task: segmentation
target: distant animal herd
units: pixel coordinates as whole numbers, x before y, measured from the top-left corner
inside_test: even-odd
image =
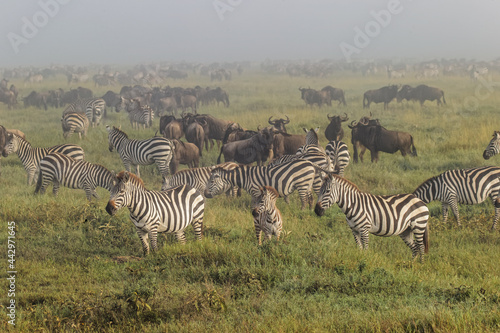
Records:
[[[158,131],[161,135],[142,140],[132,138],[120,128],[107,125],[109,151],[116,150],[126,170],[115,174],[103,166],[86,161],[83,149],[77,145],[64,143],[53,147],[35,147],[21,131],[0,127],[0,147],[3,158],[16,152],[27,173],[29,186],[37,178],[35,193],[42,193],[53,183],[53,192],[56,196],[60,186],[84,190],[88,201],[97,196],[96,187],[103,187],[111,193],[105,210],[112,216],[123,207],[129,207],[131,220],[135,224],[145,255],[157,248],[157,232],[174,233],[180,242],[185,242],[185,227],[192,225],[197,239],[201,239],[205,207],[210,207],[207,199],[223,193],[233,195],[242,189],[252,196],[251,211],[258,243],[262,244],[261,233],[268,239],[279,238],[287,216],[282,215],[275,202],[282,196],[289,203],[288,196],[297,190],[302,209],[313,208],[313,192],[319,196],[314,210],[319,217],[335,203],[344,213],[357,245],[366,250],[370,233],[381,236],[399,235],[411,250],[414,258],[419,257],[422,262],[428,247],[428,203],[435,200],[441,201],[445,221],[450,207],[460,225],[458,204],[478,204],[490,197],[495,206],[494,229],[500,215],[500,168],[486,167],[447,171],[423,182],[413,193],[388,196],[378,196],[360,191],[355,184],[343,177],[350,160],[350,153],[343,139],[342,123],[349,120],[348,115],[327,115],[328,123],[324,133],[329,142],[324,148],[318,142],[318,128],[304,128],[304,135],[286,133],[290,119],[268,118],[268,127],[246,130],[236,122],[198,113],[199,105],[214,103],[229,107],[228,93],[220,88],[146,88],[139,86],[127,86],[119,94],[109,91],[101,98],[96,98],[82,87],[68,91],[54,90],[47,93],[32,93],[24,98],[25,105],[41,108],[65,106],[61,120],[64,139],[76,133],[85,138],[89,129],[99,126],[109,107],[117,112],[127,112],[133,129],[152,128],[155,116],[160,118]],[[412,134],[385,129],[377,119],[366,116],[349,124],[354,162],[362,161],[366,149],[370,150],[372,162],[377,162],[379,152],[418,156]],[[418,101],[422,105],[427,101],[437,101],[437,105],[446,104],[442,89],[421,85],[416,87],[392,85],[364,92],[363,107],[368,109],[371,103],[384,103],[384,110],[393,99]],[[331,101],[338,101],[339,106],[346,105],[343,89],[327,86],[322,89],[299,88],[301,97],[308,106],[331,105]],[[139,166],[156,164],[163,181],[161,190],[148,190],[140,177]],[[198,167],[204,151],[214,147],[215,140],[220,150],[216,166]],[[500,152],[500,132],[494,132],[493,138],[482,155],[486,160]],[[6,79],[1,84],[1,101],[14,108],[14,87],[8,88]],[[178,170],[180,164],[188,165],[189,169]],[[178,108],[182,109],[181,118],[175,116]]]

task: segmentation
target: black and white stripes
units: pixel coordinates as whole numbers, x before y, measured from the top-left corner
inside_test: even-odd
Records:
[[[92,125],[92,127],[96,127],[99,123],[104,113],[105,109],[105,101],[101,98],[89,98],[85,99],[80,99],[73,103],[67,106],[63,112],[63,116],[68,113],[81,113],[86,115],[89,121]]]
[[[487,160],[493,156],[499,154],[500,152],[500,131],[494,131],[493,136],[493,137],[486,148],[483,153],[483,157],[486,161]]]
[[[40,171],[38,181],[36,186],[35,193],[39,192],[43,194],[50,183],[53,183],[53,193],[56,197],[60,185],[75,189],[81,189],[85,190],[86,197],[90,201],[93,196],[98,198],[96,187],[102,187],[110,191],[114,181],[116,183],[116,178],[113,173],[101,165],[93,164],[83,160],[77,160],[59,153],[52,153],[45,156],[40,162]]]
[[[414,258],[419,255],[422,262],[424,254],[428,249],[428,232],[427,223],[429,215],[429,211],[425,203],[412,194],[404,194],[384,196],[378,196],[362,192],[351,182],[336,175],[329,174],[323,183],[315,210],[317,215],[322,216],[327,208],[336,203],[346,216],[347,222],[351,229],[357,244],[361,249],[368,249],[369,233],[380,236],[386,236],[399,235],[411,250]]]
[[[112,216],[122,207],[129,207],[130,217],[136,227],[145,255],[149,254],[149,240],[153,251],[157,251],[157,232],[174,233],[179,242],[184,243],[186,239],[184,231],[187,226],[192,225],[197,239],[201,241],[205,201],[200,192],[188,185],[184,185],[165,191],[151,191],[146,189],[141,179],[128,172],[122,171],[117,176],[117,183],[111,190],[110,198],[105,210]]]
[[[448,210],[450,206],[457,220],[457,223],[460,227],[458,204],[464,204],[469,205],[481,203],[490,197],[494,204],[495,208],[495,215],[492,227],[494,230],[500,215],[500,200],[499,196],[500,184],[500,168],[496,167],[479,167],[469,169],[449,170],[429,179],[424,182],[414,191],[414,195],[426,203],[436,200],[441,201],[444,221],[446,223],[448,216]]]
[[[89,121],[86,115],[78,113],[67,113],[62,116],[61,122],[63,131],[63,136],[66,140],[70,136],[75,132],[79,134],[79,138],[85,137],[87,133],[89,125]]]

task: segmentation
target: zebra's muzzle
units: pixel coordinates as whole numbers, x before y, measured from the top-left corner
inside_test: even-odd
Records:
[[[207,198],[213,198],[213,197],[210,191],[209,190],[205,190],[204,192],[204,196]]]
[[[483,156],[484,159],[487,160],[492,156],[486,151],[484,151]]]
[[[258,209],[253,209],[252,212],[252,216],[255,218],[257,218],[259,215]]]
[[[316,215],[321,216],[323,216],[325,211],[321,206],[322,205],[318,202],[315,207],[315,208],[314,212],[315,210]]]
[[[113,201],[109,201],[106,207],[106,211],[109,215],[113,216],[117,211],[116,207],[115,206]]]

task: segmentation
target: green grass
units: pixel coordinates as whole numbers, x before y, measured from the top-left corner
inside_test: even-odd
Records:
[[[7,221],[16,221],[16,330],[23,332],[104,331],[115,332],[347,332],[498,332],[500,328],[500,269],[496,262],[500,247],[499,231],[490,232],[494,209],[491,203],[460,207],[463,226],[459,229],[453,216],[443,224],[440,203],[430,203],[430,251],[424,264],[412,261],[410,251],[398,237],[370,237],[369,250],[363,252],[357,248],[344,216],[338,208],[330,208],[321,219],[310,210],[300,211],[298,195],[293,194],[290,205],[277,201],[284,220],[283,238],[257,247],[250,208],[250,197],[245,192],[241,198],[218,197],[206,201],[204,240],[195,243],[192,228],[187,229],[188,243],[184,246],[177,244],[171,235],[160,236],[160,251],[144,258],[139,239],[125,209],[110,217],[104,209],[108,199],[107,191],[99,188],[100,199],[88,204],[83,191],[62,188],[55,199],[49,188],[45,196],[33,196],[34,186],[26,186],[26,174],[17,156],[13,155],[1,160],[0,243],[7,244]],[[408,131],[413,135],[418,154],[416,158],[381,153],[378,164],[371,164],[368,152],[363,164],[350,163],[345,175],[363,190],[376,194],[411,193],[423,180],[449,169],[472,167],[499,163],[495,157],[486,162],[481,158],[494,130],[498,130],[496,105],[500,104],[500,95],[496,90],[475,109],[463,109],[464,99],[475,95],[476,84],[467,78],[444,77],[426,84],[443,88],[448,105],[440,108],[428,101],[423,109],[417,104],[392,102],[386,111],[380,103],[369,110],[389,129]],[[200,107],[200,112],[235,121],[249,129],[267,125],[268,116],[290,116],[289,133],[302,133],[302,128],[320,127],[320,143],[325,145],[326,114],[347,114],[351,122],[369,113],[362,109],[362,92],[388,84],[384,76],[363,78],[358,74],[346,73],[324,78],[293,78],[250,71],[218,85],[229,92],[231,107]],[[61,109],[38,110],[33,108],[9,110],[0,104],[1,125],[24,131],[33,146],[50,146],[64,142],[60,123]],[[66,141],[82,145],[87,160],[120,172],[124,168],[117,153],[108,151],[107,134],[102,124],[81,141],[75,135]],[[326,84],[346,90],[347,107],[308,108],[300,98],[299,86],[321,89]],[[112,112],[102,123],[119,126],[134,139],[153,136],[159,126],[156,118],[154,128],[142,131],[132,130],[125,115]],[[59,87],[68,88],[63,76],[47,80],[41,87],[23,87],[23,83],[14,81],[24,97],[32,90],[42,91]],[[141,167],[141,173],[148,189],[160,189],[162,179],[154,166]],[[207,77],[191,75],[188,79],[168,83],[185,87],[212,86]],[[202,165],[215,164],[219,151],[214,149],[202,157]],[[6,314],[8,282],[2,278],[1,306]],[[7,272],[7,248],[5,244],[2,256],[2,271]],[[344,123],[345,141],[352,152],[349,129]],[[102,96],[109,88],[96,89],[91,83],[84,85]],[[0,331],[15,331],[6,321],[1,321]],[[401,82],[415,85],[424,82],[409,78]]]

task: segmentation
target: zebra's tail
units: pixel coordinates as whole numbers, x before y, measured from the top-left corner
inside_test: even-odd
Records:
[[[426,225],[423,237],[424,247],[424,253],[428,253],[429,247],[429,235],[428,226]]]
[[[38,174],[38,178],[34,194],[35,194],[39,193],[42,183],[42,170],[39,170]]]

